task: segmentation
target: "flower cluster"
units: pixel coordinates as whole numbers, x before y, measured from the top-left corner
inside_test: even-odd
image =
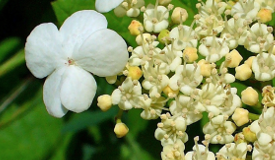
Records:
[[[275,76],[275,58],[273,52],[274,45],[273,28],[264,24],[272,19],[271,15],[274,11],[274,3],[267,0],[247,0],[231,1],[211,0],[201,1],[196,5],[198,12],[189,26],[185,22],[188,17],[188,12],[183,8],[173,6],[171,1],[157,0],[155,4],[148,4],[147,6],[125,5],[131,3],[126,0],[119,5],[131,7],[141,12],[143,19],[134,19],[128,28],[131,34],[136,37],[137,46],[127,48],[131,55],[123,73],[126,79],[112,94],[112,104],[117,104],[121,110],[142,109],[141,117],[148,120],[160,118],[155,134],[156,139],[160,141],[163,148],[161,155],[162,159],[215,159],[214,154],[207,149],[210,144],[226,144],[216,154],[216,159],[245,159],[248,151],[252,152],[252,145],[247,144],[253,142],[254,147],[251,159],[274,159],[275,154],[273,149],[274,145],[274,90],[271,86],[264,88],[262,102],[265,107],[259,120],[254,121],[249,128],[237,134],[237,128],[249,123],[249,110],[242,108],[243,104],[250,106],[259,106],[258,93],[250,86],[239,95],[237,88],[231,87],[236,80],[243,81],[254,78],[259,81],[271,81]],[[184,154],[185,148],[184,144],[188,139],[186,128],[203,118],[203,113],[207,113],[209,121],[203,126],[202,130],[205,135],[204,145],[197,145],[198,138],[195,138],[195,145],[192,151]],[[245,56],[238,52],[238,46],[243,46],[252,56]],[[138,17],[131,15],[125,14],[130,17]],[[122,7],[116,7],[115,11]],[[133,66],[136,70],[130,70]]]

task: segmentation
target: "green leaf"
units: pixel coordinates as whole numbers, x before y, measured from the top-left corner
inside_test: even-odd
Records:
[[[21,45],[21,40],[19,38],[13,37],[9,37],[11,38],[8,38],[0,42],[0,62],[1,62],[7,57],[17,51],[18,47],[22,46]]]
[[[60,143],[60,139],[58,139],[60,133],[60,129],[62,124],[62,120],[51,117],[47,112],[43,103],[42,98],[42,88],[35,94],[34,92],[33,98],[29,100],[20,107],[15,104],[6,111],[5,114],[9,114],[13,116],[15,111],[21,110],[23,108],[24,112],[21,112],[20,117],[18,114],[16,120],[7,122],[8,121],[3,120],[0,126],[0,149],[0,159],[18,159],[22,160],[37,159],[44,159],[44,157],[47,153],[53,146],[56,146],[57,142]]]
[[[81,130],[87,128],[87,127],[96,125],[111,118],[114,118],[117,112],[117,107],[114,107],[107,111],[108,112],[96,111],[92,112],[88,111],[78,114],[75,114],[73,118],[66,124],[63,126],[62,131],[64,133],[69,132],[73,132]]]
[[[23,49],[18,52],[12,57],[6,61],[2,64],[1,63],[0,70],[0,77],[11,71],[15,68],[25,63],[25,58],[24,51]]]

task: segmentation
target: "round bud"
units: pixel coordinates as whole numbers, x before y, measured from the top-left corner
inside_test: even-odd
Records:
[[[120,138],[124,137],[129,131],[129,128],[126,126],[127,125],[121,122],[119,124],[118,122],[115,126],[114,131],[117,137]]]
[[[248,110],[247,110],[243,108],[236,108],[233,115],[232,116],[233,121],[234,121],[237,126],[241,126],[249,122],[248,112],[249,114]]]
[[[106,95],[103,95],[99,96],[97,100],[98,102],[97,104],[99,108],[103,111],[106,111],[110,109],[112,105],[112,100],[110,95],[104,94]]]
[[[128,27],[129,30],[131,35],[132,35],[136,36],[140,34],[140,27],[142,27],[142,25],[139,21],[135,20],[132,20],[132,21]]]
[[[235,73],[236,80],[237,79],[243,81],[244,81],[250,78],[252,74],[252,71],[250,67],[248,66],[250,65],[244,64],[241,65],[235,68],[236,75]]]
[[[248,105],[253,106],[257,105],[258,101],[259,101],[258,98],[259,100],[258,96],[258,92],[251,87],[247,87],[246,89],[241,92],[241,99],[243,103]]]

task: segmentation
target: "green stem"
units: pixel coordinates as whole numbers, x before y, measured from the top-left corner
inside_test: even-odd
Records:
[[[254,120],[258,120],[260,115],[258,115],[253,113],[249,113],[249,119]]]
[[[120,109],[118,112],[117,116],[116,117],[116,123],[121,123],[122,121],[121,120],[124,110]]]
[[[28,79],[26,80],[22,83],[20,85],[15,91],[11,93],[11,95],[6,98],[4,102],[0,105],[0,115],[16,98],[27,88],[28,84],[32,81],[32,79]]]

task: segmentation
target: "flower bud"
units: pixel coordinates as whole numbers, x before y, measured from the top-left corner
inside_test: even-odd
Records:
[[[99,108],[103,111],[106,111],[110,109],[112,105],[112,100],[110,95],[104,94],[106,95],[103,95],[99,96],[97,100],[98,102],[97,104]]]
[[[175,91],[170,88],[168,84],[163,90],[163,93],[169,97],[176,97],[179,92],[179,90],[177,90]]]
[[[173,0],[159,0],[159,4],[165,6],[166,6]]]
[[[158,41],[164,44],[165,44],[165,41],[166,43],[169,37],[169,30],[165,29],[161,31],[158,36]]]
[[[237,126],[241,126],[249,122],[248,112],[249,114],[248,110],[247,110],[243,108],[236,108],[233,115],[232,116],[233,121],[234,121]]]
[[[236,75],[235,73],[236,80],[237,79],[243,81],[244,81],[250,78],[252,74],[252,71],[250,67],[248,67],[250,66],[246,64],[242,64],[242,65],[235,68]]]
[[[210,63],[203,59],[201,59],[198,63],[198,64],[200,67],[200,71],[202,76],[207,77],[209,77],[211,74],[212,69],[212,65]]]
[[[241,92],[241,99],[243,103],[251,106],[255,106],[258,102],[258,94],[256,90],[255,90],[251,87],[247,87],[246,89]]]
[[[183,52],[183,56],[186,57],[187,55],[188,59],[187,57],[187,62],[191,63],[198,59],[197,49],[193,47],[186,47]]]
[[[181,22],[185,22],[188,17],[188,14],[186,10],[182,8],[178,7],[176,7],[173,11],[172,16],[171,14],[171,18],[173,22],[173,23],[178,24],[183,23]]]
[[[227,61],[226,65],[227,67],[232,68],[237,67],[242,60],[243,58],[239,53],[238,51],[234,49],[234,51],[233,49],[230,53],[226,54],[225,59],[226,57],[226,63]]]
[[[243,130],[242,130],[245,140],[249,141],[247,142],[252,142],[252,143],[256,141],[257,139],[256,134],[250,130],[250,126],[248,127],[243,128]]]
[[[142,76],[142,72],[140,68],[136,66],[129,66],[128,71],[128,77],[131,77],[132,80],[140,80],[138,79]]]
[[[152,36],[148,33],[144,33],[144,35],[143,33],[141,37],[141,35],[139,35],[136,37],[136,41],[138,45],[142,45],[144,43],[145,44],[149,42],[147,41],[153,41]],[[142,38],[143,37],[143,40]]]
[[[257,17],[259,18],[260,22],[264,23],[268,22],[272,20],[272,14],[271,10],[263,8],[264,9],[262,9],[258,12]]]
[[[246,64],[251,68],[252,68],[252,64],[253,60],[255,57],[256,56],[251,56],[243,63]]]
[[[132,21],[128,27],[129,30],[131,35],[132,35],[136,36],[140,34],[140,30],[139,30],[141,26],[142,28],[142,24],[138,21],[136,20],[132,20]]]
[[[120,138],[124,137],[129,131],[129,129],[124,123],[120,122],[119,124],[118,122],[115,126],[114,131],[117,137]]]

